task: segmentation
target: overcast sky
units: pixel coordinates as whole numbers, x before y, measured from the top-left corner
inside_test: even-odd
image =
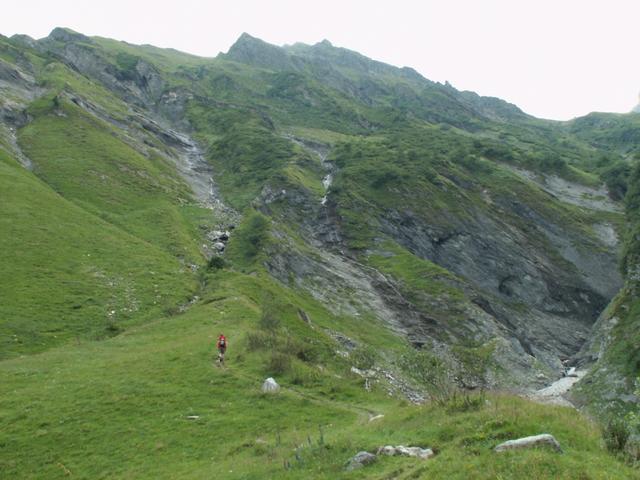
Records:
[[[436,1],[284,0],[182,1],[88,0],[3,0],[0,18],[0,33],[8,36],[21,32],[40,39],[56,26],[65,26],[88,35],[97,35],[138,43],[169,47],[204,56],[213,56],[228,49],[243,31],[274,44],[315,43],[326,38],[336,45],[397,66],[411,66],[431,80],[442,82],[447,80],[457,88],[506,99],[537,117],[565,120],[594,111],[627,112],[637,104],[640,87],[640,59],[638,55],[640,20],[640,0],[444,0]]]

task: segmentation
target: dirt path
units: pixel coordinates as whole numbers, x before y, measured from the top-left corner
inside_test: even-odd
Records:
[[[334,164],[328,160],[329,153],[331,148],[330,146],[307,140],[287,134],[283,137],[298,145],[313,155],[319,157],[322,167],[325,171],[325,174],[321,180],[325,193],[321,200],[321,205],[325,206],[327,202],[327,197],[329,188],[332,184],[336,170],[336,168]]]

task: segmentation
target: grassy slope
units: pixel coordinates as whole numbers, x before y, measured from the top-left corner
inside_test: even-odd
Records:
[[[105,123],[93,118],[71,103],[61,100],[56,108],[48,98],[43,98],[30,108],[37,118],[20,132],[20,142],[24,151],[36,164],[36,173],[54,189],[66,198],[137,236],[170,251],[173,255],[189,259],[192,263],[201,257],[196,242],[187,232],[187,228],[179,213],[180,205],[186,203],[190,197],[190,191],[175,174],[175,169],[164,160],[156,155],[146,158],[118,138],[114,129]]]
[[[617,151],[624,154],[632,153],[640,149],[640,115],[634,113],[628,114],[599,113],[595,112],[569,122],[567,126],[570,132],[587,142],[595,146],[606,150]]]
[[[3,234],[0,238],[3,269],[0,286],[3,301],[1,306],[2,356],[37,351],[66,342],[76,336],[103,337],[130,323],[154,317],[178,303],[184,302],[195,287],[193,278],[176,259],[163,250],[129,234],[85,211],[59,195],[0,150],[0,165],[3,196],[1,221]]]
[[[510,397],[494,396],[478,411],[448,411],[436,406],[415,407],[386,397],[382,388],[366,394],[358,377],[351,376],[338,356],[328,356],[306,364],[307,375],[278,377],[285,390],[276,397],[259,394],[260,381],[270,373],[260,353],[248,348],[246,335],[256,330],[261,306],[252,299],[261,295],[264,289],[280,288],[265,277],[220,272],[210,279],[212,287],[203,304],[182,315],[157,321],[104,342],[89,342],[21,359],[2,361],[0,375],[5,392],[0,399],[0,467],[8,477],[33,478],[65,478],[68,472],[76,478],[211,478],[212,474],[228,478],[523,478],[634,478],[634,473],[601,450],[596,429],[570,409],[545,407]],[[343,474],[343,463],[358,450],[373,449],[382,444],[415,444],[437,448],[440,455],[425,464],[404,458],[385,458],[372,467],[353,474]],[[543,450],[497,455],[489,449],[505,439],[543,432],[553,432],[566,450],[563,455]],[[220,329],[231,339],[226,370],[212,366],[212,343]],[[299,297],[299,301],[312,311],[315,325],[330,325],[338,320]],[[317,336],[297,319],[282,317],[283,329],[306,329],[312,337]],[[369,412],[385,414],[384,419],[368,422]],[[284,460],[291,462],[292,470],[284,471]],[[319,446],[322,425],[324,444]],[[197,414],[197,421],[185,418]]]
[[[124,141],[125,135],[115,127],[91,116],[66,99],[66,94],[80,95],[101,106],[113,117],[122,120],[126,117],[126,106],[105,89],[58,63],[50,63],[28,51],[41,85],[50,91],[29,106],[30,124],[19,131],[19,142],[24,152],[33,160],[37,177],[21,168],[2,150],[3,236],[1,237],[3,257],[1,341],[1,357],[43,350],[75,339],[108,337],[131,325],[153,318],[186,302],[197,288],[197,280],[184,264],[201,262],[198,225],[210,223],[213,219],[202,217],[206,211],[190,204],[190,191],[177,176],[172,165],[156,154],[145,157]],[[20,57],[14,48],[4,44],[10,60]]]

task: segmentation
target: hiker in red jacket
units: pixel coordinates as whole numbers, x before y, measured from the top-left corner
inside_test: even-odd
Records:
[[[218,338],[217,343],[217,348],[219,353],[218,356],[218,361],[220,365],[224,365],[224,356],[227,346],[227,341],[225,336],[221,333]]]

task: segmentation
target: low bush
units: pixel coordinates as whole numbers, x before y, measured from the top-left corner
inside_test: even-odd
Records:
[[[208,268],[211,270],[219,270],[225,268],[226,264],[224,258],[223,258],[219,256],[214,256],[209,260],[208,264]]]
[[[274,351],[271,355],[267,366],[269,374],[274,375],[281,375],[285,374],[289,372],[291,368],[291,362],[292,358],[290,355],[276,351]]]
[[[351,352],[350,356],[355,367],[362,370],[366,370],[372,368],[375,363],[375,350],[368,346],[359,346]]]
[[[261,331],[249,331],[246,336],[247,341],[249,350],[253,351],[269,349],[275,347],[275,338],[271,335]]]
[[[608,421],[603,428],[602,435],[605,445],[608,451],[615,454],[620,454],[624,452],[630,435],[630,432],[625,421],[616,418]]]

